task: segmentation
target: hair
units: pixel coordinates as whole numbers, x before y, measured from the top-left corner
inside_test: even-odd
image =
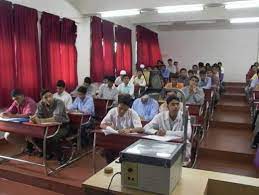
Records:
[[[257,76],[259,74],[259,70],[257,70]]]
[[[168,62],[171,61],[171,62],[174,61],[170,58],[169,57]]]
[[[218,62],[218,65],[222,65],[222,62]]]
[[[159,63],[164,64],[162,60],[157,60],[157,65]]]
[[[176,73],[170,73],[170,74],[169,78],[172,79],[173,78],[178,79],[179,77],[180,76]]]
[[[128,106],[129,107],[131,107],[132,103],[132,99],[130,95],[128,94],[120,94],[118,97],[118,104],[124,104]]]
[[[56,84],[57,87],[60,87],[65,88],[66,85],[64,81],[62,80],[58,80]]]
[[[256,65],[251,65],[250,68],[251,69],[254,67],[256,67]]]
[[[81,86],[77,89],[77,93],[78,92],[85,94],[87,93],[87,88],[85,86]]]
[[[174,61],[174,63],[178,63],[178,61]]]
[[[109,76],[108,75],[107,80],[114,83],[115,81],[115,77],[113,76]]]
[[[192,70],[188,70],[188,75],[190,73],[194,74],[194,71]]]
[[[125,77],[129,77],[128,78],[130,77],[127,75],[123,75],[122,78],[123,81]]]
[[[194,77],[197,81],[198,80],[199,83],[199,78],[196,76],[194,75],[190,77],[190,79],[191,81]]]
[[[41,99],[46,93],[50,93],[50,90],[48,89],[42,89],[40,93]]]
[[[142,69],[140,68],[135,69],[137,70],[137,72],[141,71],[142,73]]]
[[[184,71],[188,71],[187,70],[186,68],[182,68],[181,67],[180,72]]]
[[[204,63],[203,62],[199,62],[198,65],[199,67],[203,67],[204,65]]]
[[[202,70],[198,73],[201,75],[206,75],[206,71]]]
[[[198,67],[196,64],[192,66],[192,68],[195,67],[199,68]]]
[[[11,92],[11,97],[15,97],[19,96],[24,95],[22,91],[19,89],[13,89]]]
[[[167,97],[166,100],[167,106],[172,100],[176,100],[176,101],[180,102],[180,98],[178,97],[176,96],[178,95],[171,95]]]
[[[92,84],[91,83],[91,78],[89,77],[85,77],[84,79],[84,83]]]

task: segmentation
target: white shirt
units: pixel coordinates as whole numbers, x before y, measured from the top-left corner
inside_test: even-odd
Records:
[[[60,94],[56,93],[52,96],[55,98],[61,100],[64,102],[66,108],[68,108],[68,106],[72,104],[72,98],[70,94],[65,91],[64,92]]]
[[[144,76],[142,75],[140,79],[138,76],[133,76],[131,79],[130,83],[134,85],[138,85],[137,84],[142,87],[145,87],[146,85],[146,81]]]
[[[118,130],[128,128],[142,128],[142,125],[141,120],[137,113],[133,110],[132,109],[128,109],[124,116],[120,117],[118,113],[118,108],[116,107],[114,108],[112,108],[107,114],[102,121],[101,124],[110,123],[111,123],[115,130]]]
[[[119,92],[119,94],[130,94],[128,95],[133,96],[134,94],[134,85],[133,85],[129,83],[128,83],[126,87],[125,83],[123,83],[121,84],[117,87],[117,89]]]
[[[108,84],[102,84],[99,89],[99,93],[98,96],[103,99],[113,100],[117,100],[118,98],[118,92],[117,88],[113,86],[114,87],[110,88],[109,89]]]

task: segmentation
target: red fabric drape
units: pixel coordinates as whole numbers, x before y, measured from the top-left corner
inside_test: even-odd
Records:
[[[102,22],[100,18],[96,17],[92,17],[91,20],[91,68],[90,66],[91,77],[93,81],[100,82],[102,81],[104,76],[103,63],[103,58],[102,39]]]
[[[14,30],[15,34],[16,56],[16,69],[17,73],[16,86],[21,89],[26,95],[31,97],[38,101],[39,99],[39,94],[41,85],[40,72],[39,47],[38,33],[37,24],[38,19],[37,10],[25,7],[18,5],[14,5]]]
[[[127,74],[131,75],[132,73],[132,47],[131,34],[131,30],[127,28],[121,26],[117,26],[115,30],[115,34],[117,46],[115,57],[116,61],[116,70],[117,74],[122,70],[126,70]]]
[[[114,67],[115,69],[114,60],[114,24],[111,22],[104,20],[102,22],[103,41],[103,52],[104,68],[103,66],[104,75],[114,75]]]
[[[9,2],[4,1],[0,1],[0,107],[6,107],[11,101],[10,95],[10,91],[14,88],[15,76],[15,63],[14,42],[14,35],[13,30],[14,32],[13,19],[12,4]]]
[[[55,89],[56,81],[62,78],[60,71],[62,67],[61,66],[60,44],[61,35],[60,30],[61,30],[60,19],[59,17],[48,13],[43,12],[41,20],[41,50],[42,70],[42,74],[43,88],[45,88],[54,91]]]
[[[78,83],[77,70],[77,52],[75,44],[77,35],[77,28],[75,22],[71,20],[64,18],[62,22],[61,23],[61,37],[60,46],[61,60],[61,64],[60,75],[62,75],[62,79],[66,82],[66,87],[68,91],[72,90],[76,87]]]
[[[156,65],[157,60],[159,60],[161,59],[161,55],[158,38],[158,34],[154,32],[139,25],[136,27],[137,35],[137,63],[138,65],[143,64],[147,66],[152,66]]]

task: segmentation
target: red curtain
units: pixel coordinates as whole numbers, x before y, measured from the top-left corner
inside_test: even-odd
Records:
[[[115,69],[114,60],[114,24],[111,22],[104,20],[102,22],[103,41],[103,55],[104,65],[103,70],[105,75],[114,75],[114,67]]]
[[[116,43],[117,45],[115,57],[116,61],[116,71],[118,74],[121,70],[125,70],[130,76],[132,73],[132,49],[131,30],[129,29],[121,26],[117,26],[115,30]]]
[[[14,30],[15,34],[16,56],[16,62],[17,80],[16,78],[17,87],[23,90],[26,95],[31,97],[38,101],[39,99],[39,94],[41,86],[40,71],[39,48],[38,32],[37,25],[38,17],[37,10],[18,5],[14,5]]]
[[[157,60],[159,60],[162,58],[161,55],[160,46],[159,48],[158,34],[154,32],[139,25],[136,27],[137,35],[137,63],[138,65],[143,64],[147,66],[152,66],[156,65]]]
[[[61,71],[61,65],[60,44],[61,36],[60,29],[61,31],[60,19],[59,17],[48,13],[43,12],[41,20],[41,50],[42,70],[42,74],[43,88],[49,89],[54,91],[55,89],[56,81],[62,78]]]
[[[13,40],[14,35],[13,14],[12,8],[12,4],[9,2],[4,1],[0,1],[0,75],[0,107],[6,107],[11,101],[10,95],[10,91],[15,87],[15,67],[14,38]]]
[[[104,75],[103,64],[104,64],[103,59],[102,39],[102,22],[100,18],[94,16],[94,17],[91,18],[91,68],[90,66],[91,77],[93,81],[100,82],[103,80]]]
[[[61,23],[61,37],[60,46],[61,60],[61,64],[60,75],[62,75],[62,79],[66,82],[66,87],[68,91],[72,91],[77,85],[78,84],[77,71],[77,52],[75,44],[76,42],[77,34],[77,28],[75,22],[71,20],[64,18]]]

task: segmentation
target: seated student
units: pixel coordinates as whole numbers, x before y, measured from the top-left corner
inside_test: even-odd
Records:
[[[189,84],[189,79],[187,75],[187,70],[184,68],[183,67],[180,71],[180,75],[178,79],[179,84],[180,83],[183,83],[185,87],[186,86]]]
[[[62,100],[64,103],[66,108],[68,108],[69,105],[72,104],[72,98],[70,94],[65,91],[65,82],[62,80],[58,80],[60,81],[57,81],[56,87],[56,91],[57,91],[53,96],[54,98]]]
[[[207,77],[206,72],[206,71],[201,70],[199,74],[200,74],[200,80],[198,86],[203,89],[211,89],[212,82],[210,77]]]
[[[96,90],[91,81],[91,78],[90,77],[86,77],[85,76],[84,81],[82,85],[83,86],[87,88],[87,95],[95,96],[96,94]],[[78,87],[77,85],[77,88],[72,91],[71,94],[73,97],[76,97],[78,88],[81,86],[80,84]]]
[[[214,65],[212,68],[212,87],[213,87],[218,90],[219,90],[220,86],[220,82],[219,73],[220,75],[217,65]]]
[[[198,65],[198,69],[200,72],[202,68],[203,69],[205,67],[203,62],[199,62]]]
[[[206,63],[205,67],[207,71],[209,68],[211,68],[211,67],[210,63]]]
[[[0,117],[7,118],[26,118],[32,116],[35,112],[37,108],[37,104],[34,100],[30,98],[25,96],[22,91],[18,89],[15,89],[11,91],[11,95],[13,102],[12,104],[7,110],[0,114]],[[12,133],[6,132],[4,135],[5,139],[9,142],[13,144],[19,145],[19,147],[24,149],[26,146],[26,141],[25,136],[19,135]],[[32,145],[29,143],[27,143],[27,148],[29,153],[32,149]]]
[[[176,73],[176,67],[174,67],[173,61],[171,58],[167,60],[168,64],[167,69],[168,69],[170,73]]]
[[[48,147],[49,147],[48,151],[52,151],[53,152],[49,153],[47,158],[51,158],[53,154],[54,153],[60,163],[61,164],[65,163],[65,159],[62,153],[62,151],[60,141],[63,138],[68,134],[69,130],[69,118],[66,112],[66,110],[65,105],[63,101],[55,98],[53,98],[53,95],[49,90],[45,89],[41,91],[41,101],[38,103],[37,110],[34,116],[31,117],[31,122],[38,124],[47,123],[53,123],[57,122],[62,124],[61,127],[56,135],[48,140],[47,148]],[[42,140],[35,139],[36,144],[38,142],[42,142]]]
[[[176,137],[174,141],[179,141],[183,140],[184,133],[183,124],[183,119],[182,112],[180,109],[180,99],[175,95],[169,95],[166,100],[168,107],[168,111],[165,111],[158,114],[146,125],[144,127],[144,133],[151,134],[159,135],[160,136],[171,135]],[[188,139],[190,139],[192,130],[191,127],[190,121],[188,119],[187,131],[187,135]],[[189,141],[188,143],[186,157],[190,160],[191,150],[191,145]]]
[[[199,72],[198,66],[196,64],[192,66],[192,69],[195,76],[198,76]]]
[[[188,76],[190,79],[193,75],[194,77],[194,73],[193,70],[188,70]]]
[[[182,91],[184,92],[186,100],[186,104],[193,104],[202,105],[204,101],[204,94],[203,89],[202,89],[198,87],[199,79],[197,76],[192,76],[190,79],[189,86],[183,88]]]
[[[83,86],[80,86],[77,91],[77,96],[73,103],[68,107],[68,110],[73,111],[78,111],[88,115],[94,116],[95,114],[94,106],[93,97],[89,95],[87,95],[87,88]]]
[[[143,95],[142,97],[137,99],[133,102],[132,109],[136,111],[140,117],[142,121],[149,121],[153,119],[156,114],[157,114],[159,109],[159,105],[157,101],[149,96],[150,95]]]
[[[247,81],[250,81],[253,76],[257,73],[257,66],[253,65],[252,65],[247,73]]]
[[[250,87],[250,91],[253,91],[255,88],[258,83],[259,85],[259,78],[258,80],[259,76],[259,70],[257,70],[257,76],[258,78],[251,81]]]
[[[115,83],[116,86],[118,86],[123,83],[123,76],[127,74],[125,70],[121,70],[120,72],[120,76],[116,78]]]
[[[177,82],[179,77],[178,74],[170,74],[170,82],[166,84],[164,88],[167,89],[177,88],[180,89],[184,87],[183,83],[181,83]]]
[[[118,106],[110,110],[102,121],[100,127],[103,129],[110,127],[117,131],[121,134],[133,133],[134,132],[141,133],[143,132],[141,120],[137,113],[133,110],[130,108],[132,100],[130,95],[126,94],[122,95],[119,95],[118,100]],[[120,151],[117,151],[105,150],[104,153],[107,163],[111,163],[118,155]]]
[[[117,89],[120,95],[121,94],[128,94],[133,97],[134,93],[134,85],[130,84],[129,81],[129,77],[128,75],[124,75],[123,78],[123,83],[120,84],[117,88]]]
[[[168,81],[169,80],[170,72],[164,64],[160,66],[160,71],[162,76],[164,80],[164,81]]]
[[[137,74],[132,76],[132,77],[130,81],[131,84],[136,85],[142,87],[146,87],[146,82],[145,78],[141,69],[138,69],[137,72]]]
[[[118,91],[116,87],[114,85],[115,78],[112,76],[108,77],[107,78],[108,82],[107,83],[100,86],[99,91],[98,97],[102,99],[112,100],[117,101],[118,95]]]

